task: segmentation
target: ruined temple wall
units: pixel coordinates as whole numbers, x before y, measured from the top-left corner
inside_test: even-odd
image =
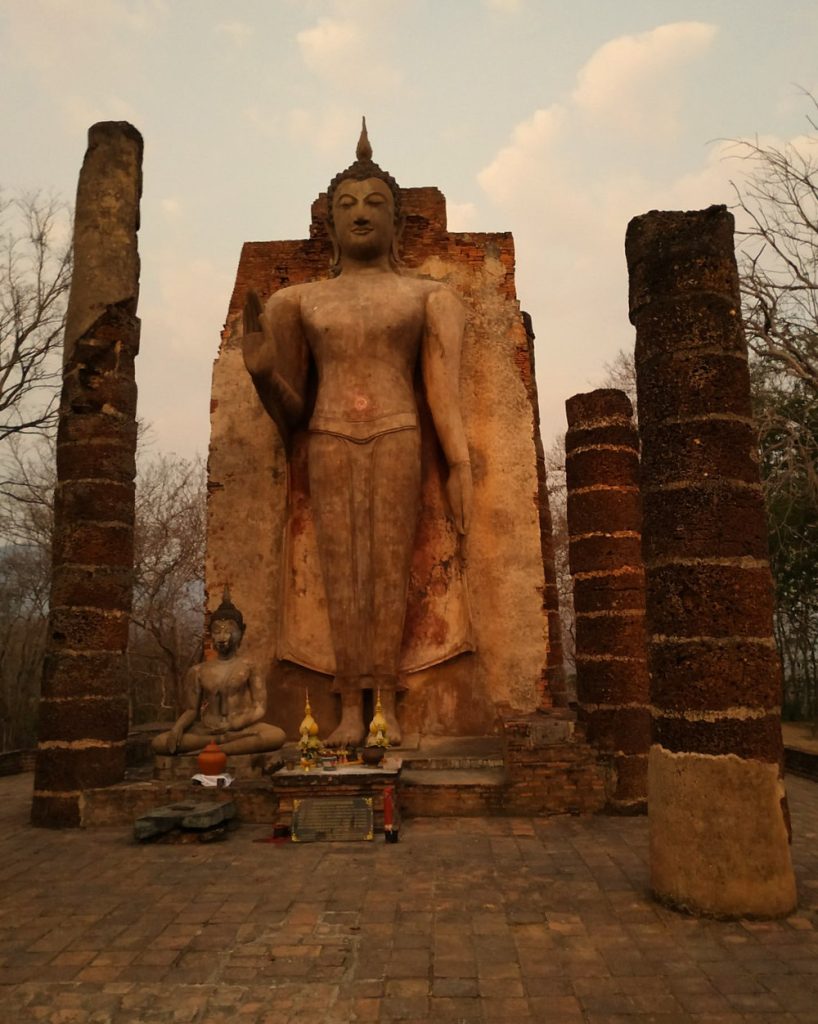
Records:
[[[404,733],[479,734],[492,730],[499,709],[527,713],[536,709],[546,677],[547,637],[536,442],[535,391],[529,339],[515,298],[513,242],[509,234],[450,234],[445,229],[445,202],[438,189],[411,189],[404,192],[405,229],[403,251],[406,272],[445,282],[462,297],[468,313],[461,372],[461,397],[475,483],[474,518],[465,549],[476,651],[409,675],[400,711]],[[264,300],[281,286],[319,279],[327,274],[329,251],[323,227],[326,200],[322,195],[314,206],[310,240],[245,244],[213,378],[209,472],[208,551],[206,573],[209,607],[216,607],[225,581],[248,622],[244,651],[269,669],[269,717],[293,733],[303,712],[304,688],[308,685],[315,714],[327,735],[337,716],[327,677],[285,662],[276,665],[273,655],[279,614],[288,465],[276,429],[261,407],[241,356],[241,309],[247,288],[254,287]]]

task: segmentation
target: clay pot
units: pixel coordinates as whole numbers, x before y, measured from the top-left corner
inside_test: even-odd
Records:
[[[227,760],[226,754],[221,749],[213,740],[199,753],[197,760],[200,774],[212,776],[221,774],[225,771]]]
[[[377,767],[383,760],[385,752],[384,748],[379,746],[368,746],[361,749],[361,757],[364,764],[371,767]]]

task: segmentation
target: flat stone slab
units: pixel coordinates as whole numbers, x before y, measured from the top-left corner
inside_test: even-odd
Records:
[[[203,831],[214,828],[232,819],[236,813],[235,804],[231,801],[222,802],[204,801],[184,801],[158,807],[136,819],[134,826],[134,838],[139,841],[144,841],[177,829]]]

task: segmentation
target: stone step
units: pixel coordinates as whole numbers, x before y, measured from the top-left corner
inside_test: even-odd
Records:
[[[476,768],[405,768],[401,774],[399,786],[399,804],[402,816],[408,817],[436,817],[493,815],[501,812],[507,781],[505,769],[496,767]]]
[[[789,773],[813,780],[818,781],[818,752],[786,746],[784,750],[785,770]]]
[[[502,740],[496,736],[479,736],[477,737],[423,737],[412,747],[400,750],[404,770],[495,770],[504,768]]]
[[[404,767],[400,777],[400,786],[437,786],[460,787],[489,786],[497,787],[506,784],[506,774],[500,761],[500,767],[493,766],[445,767]]]

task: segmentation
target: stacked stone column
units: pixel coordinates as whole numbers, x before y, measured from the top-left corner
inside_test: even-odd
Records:
[[[609,809],[622,813],[636,813],[645,810],[648,752],[650,745],[650,719],[644,624],[644,575],[641,554],[641,507],[639,487],[639,449],[631,402],[623,392],[609,388],[573,396],[567,402],[566,467],[570,570],[573,578],[576,625],[576,666],[579,721],[584,722],[588,741],[608,759],[610,768],[607,797]]]
[[[655,212],[633,219],[627,231],[626,251],[630,276],[630,316],[637,330],[636,358],[642,462],[643,524],[651,697],[654,708],[654,740],[649,759],[650,881],[657,897],[674,905],[708,914],[773,916],[790,912],[796,900],[789,850],[785,795],[781,776],[780,673],[772,631],[772,588],[755,431],[751,416],[749,379],[733,241],[733,217],[721,206],[693,213]]]
[[[142,137],[130,124],[105,121],[92,127],[78,186],[74,231],[74,270],[67,314],[62,394],[59,415],[50,618],[40,704],[32,820],[35,825],[59,827],[81,825],[82,791],[123,780],[128,722],[128,693],[125,657],[132,595],[136,410],[135,357],[138,351],[140,323],[136,315],[139,272],[137,240],[141,186]]]

